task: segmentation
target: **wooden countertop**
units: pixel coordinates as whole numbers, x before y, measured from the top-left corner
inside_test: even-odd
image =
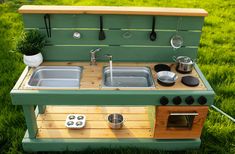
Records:
[[[209,14],[204,9],[188,8],[171,8],[151,7],[134,7],[106,6],[66,6],[40,5],[24,5],[18,9],[19,13],[26,14],[112,14],[133,15],[151,15],[172,16],[206,16]]]
[[[200,84],[196,87],[189,87],[181,83],[181,77],[186,75],[176,72],[174,64],[169,64],[167,65],[171,66],[171,71],[177,73],[178,77],[177,81],[174,86],[167,87],[159,85],[156,80],[157,76],[156,72],[154,70],[154,65],[158,64],[157,63],[153,63],[129,62],[130,63],[124,62],[113,62],[113,66],[137,66],[150,67],[151,69],[152,75],[154,79],[155,83],[155,87],[147,88],[104,88],[100,85],[102,85],[102,70],[104,66],[108,66],[108,62],[98,62],[97,65],[93,65],[91,66],[89,62],[45,62],[41,65],[44,66],[82,66],[83,70],[80,84],[80,88],[76,88],[75,90],[206,90],[206,88],[199,76],[197,72],[194,69],[190,75],[194,76],[199,78],[200,82]],[[32,68],[31,68],[26,75],[26,76],[20,86],[19,89],[26,89],[39,90],[34,88],[33,89],[26,86],[29,79],[32,74],[34,69]]]

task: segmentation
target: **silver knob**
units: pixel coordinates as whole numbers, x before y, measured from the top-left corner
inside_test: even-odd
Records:
[[[74,32],[73,34],[73,38],[78,39],[82,38],[81,37],[81,34],[78,32]]]

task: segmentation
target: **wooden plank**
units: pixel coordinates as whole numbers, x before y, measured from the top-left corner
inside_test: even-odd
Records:
[[[68,114],[72,113],[70,112],[68,113],[52,114],[51,113],[43,114],[39,114],[37,118],[37,121],[43,121],[41,120],[50,121],[65,121]],[[127,121],[146,121],[148,120],[148,116],[147,114],[143,114],[137,113],[139,114],[133,114],[123,113],[122,115],[124,116]],[[93,113],[85,113],[86,117],[87,120],[90,121],[94,119],[94,117],[95,117],[97,121],[102,121],[106,119],[108,114],[104,114],[100,113],[99,114]],[[78,114],[81,114],[77,112],[75,112]]]
[[[35,14],[40,13],[46,14],[44,13],[57,14],[125,14],[130,15],[128,14],[137,15],[152,15],[173,16],[207,16],[208,13],[203,9],[183,8],[168,8],[148,7],[132,7],[102,6],[62,6],[32,5],[24,5],[20,7],[18,11],[23,14],[27,13],[31,13]]]
[[[90,59],[90,55],[89,51],[96,48],[100,48],[102,49],[100,53],[97,53],[98,58],[97,61],[107,61],[107,59],[103,57],[102,56],[102,55],[107,54],[111,54],[113,57],[113,61],[116,62],[173,62],[172,56],[179,56],[183,55],[191,57],[192,59],[196,59],[197,57],[197,52],[198,48],[182,48],[175,50],[171,47],[151,47],[135,46],[131,47],[121,46],[78,46],[80,47],[74,46],[46,46],[44,51],[42,53],[45,61],[54,61],[52,62],[59,61],[89,61]]]
[[[30,67],[26,66],[19,78],[13,88],[14,89],[19,89],[20,87],[27,75],[29,70],[29,68]]]
[[[65,14],[54,14],[50,15],[51,25],[52,28],[68,28],[79,29],[90,28],[94,29],[95,28],[99,28],[99,15],[91,15],[83,14],[85,15]],[[103,25],[104,29],[151,29],[152,23],[152,16],[147,16],[125,15],[103,15]],[[201,30],[203,26],[204,21],[204,17],[187,17],[167,16],[155,16],[155,28],[158,30],[176,30],[178,24],[178,30]],[[44,29],[45,27],[44,18],[44,14],[23,14],[24,28],[37,28]]]
[[[152,133],[150,129],[123,129],[119,130],[105,129],[84,129],[78,130],[60,129],[39,129],[37,136],[37,138],[44,138],[42,139],[49,138],[53,139],[56,138],[56,139],[63,138],[68,138],[72,139],[77,138],[119,138],[152,138]]]
[[[112,113],[143,113],[147,113],[147,111],[145,107],[133,107],[135,106],[129,107],[121,107],[115,106],[111,107],[95,106],[61,106],[47,106],[45,113],[82,113],[107,113],[105,114]]]
[[[59,29],[55,30],[53,28],[51,32],[52,37],[47,39],[47,43],[50,45],[105,45],[133,45],[131,46],[137,45],[142,46],[140,45],[147,46],[166,46],[170,47],[171,46],[170,42],[171,38],[175,35],[180,35],[183,39],[183,46],[198,46],[200,40],[201,32],[197,31],[160,31],[156,30],[157,36],[157,40],[152,42],[149,38],[151,31],[151,30],[144,31],[140,30],[104,30],[106,37],[106,39],[101,41],[98,39],[99,30],[63,30]],[[74,39],[73,37],[73,33],[75,32],[77,31],[81,34],[81,38],[79,39]],[[44,29],[42,31],[46,36],[46,30]],[[125,37],[126,33],[131,36]]]
[[[65,121],[38,121],[37,120],[38,128],[43,129],[67,129],[65,125]],[[150,128],[150,122],[148,121],[125,121],[122,129],[143,129]],[[106,121],[86,121],[86,125],[85,125],[84,129],[109,129],[108,122]]]
[[[208,107],[206,106],[196,106],[192,107],[186,106],[158,106],[156,112],[156,116],[155,133],[154,138],[161,139],[187,139],[200,138],[201,132],[205,121],[207,116],[208,111]],[[192,127],[191,129],[187,128],[168,128],[167,126],[168,118],[170,113],[183,113],[198,113],[198,116],[195,116]]]

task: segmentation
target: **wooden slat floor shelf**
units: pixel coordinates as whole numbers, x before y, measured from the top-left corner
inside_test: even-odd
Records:
[[[91,106],[47,106],[44,114],[39,114],[37,118],[38,131],[37,138],[52,138],[50,139],[57,138],[101,138],[153,138],[153,133],[151,129],[150,122],[148,115],[148,107],[113,107]],[[86,117],[86,126],[82,129],[77,130],[71,129],[66,128],[64,123],[67,115],[72,113],[77,114],[84,114]],[[119,130],[113,130],[109,128],[106,120],[109,113],[122,113],[125,120],[123,128]]]
[[[80,84],[80,88],[76,88],[75,90],[206,90],[206,88],[195,69],[193,69],[192,73],[189,74],[196,77],[201,81],[199,85],[195,87],[189,87],[181,83],[181,78],[186,75],[185,74],[181,74],[177,72],[176,72],[174,64],[167,64],[171,67],[171,71],[175,72],[178,76],[178,79],[174,86],[171,86],[167,87],[159,85],[156,80],[156,73],[154,70],[154,66],[158,63],[154,63],[128,62],[115,62],[113,63],[113,67],[118,66],[128,66],[132,67],[136,66],[149,67],[151,68],[152,75],[154,79],[155,83],[155,87],[140,89],[142,88],[103,88],[101,87],[102,79],[102,70],[104,66],[108,66],[108,63],[102,62],[98,62],[96,66],[91,66],[89,62],[45,62],[41,65],[44,66],[82,66],[83,68],[82,76]],[[33,89],[26,86],[29,79],[33,72],[33,68],[31,68],[28,73],[26,77],[20,87],[20,89]],[[32,90],[36,90],[38,89],[34,89]]]

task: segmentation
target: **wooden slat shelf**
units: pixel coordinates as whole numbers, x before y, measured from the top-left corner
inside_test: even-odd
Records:
[[[189,87],[181,83],[181,78],[186,75],[185,74],[181,74],[176,71],[175,69],[175,65],[173,64],[169,64],[167,65],[171,66],[171,71],[177,73],[178,77],[177,81],[174,86],[167,87],[159,85],[156,80],[157,75],[155,71],[154,70],[154,65],[158,64],[157,63],[153,63],[133,62],[128,62],[130,63],[124,62],[115,62],[113,63],[113,67],[118,66],[143,66],[150,67],[151,69],[152,75],[155,81],[155,87],[149,88],[138,88],[140,89],[132,88],[102,88],[102,70],[104,66],[108,66],[108,62],[98,62],[96,66],[91,66],[89,62],[45,62],[41,65],[44,66],[82,66],[83,68],[82,76],[80,84],[80,88],[75,88],[75,90],[206,90],[206,87],[200,78],[197,72],[196,72],[194,68],[192,72],[190,75],[194,76],[199,78],[200,82],[200,84],[196,87]],[[31,68],[26,76],[19,89],[29,89],[36,90],[38,89],[29,88],[26,86],[29,79],[32,74],[33,70],[33,68]]]
[[[184,8],[169,8],[149,7],[132,7],[102,6],[56,6],[36,5],[24,5],[19,9],[19,13],[26,14],[46,14],[44,13],[53,14],[113,14],[134,15],[152,15],[171,16],[207,16],[208,14],[204,9]]]
[[[69,113],[65,113],[53,114],[49,113],[41,114],[37,117],[38,121],[46,120],[47,121],[52,121],[54,120],[59,121],[63,121],[65,120],[67,115],[71,113],[78,113],[76,112],[72,112],[66,111]],[[123,115],[126,119],[126,120],[131,121],[137,121],[135,120],[143,121],[147,121],[148,119],[148,115],[144,114],[140,114],[140,113],[133,115],[135,114],[131,114],[125,113],[121,115]],[[88,113],[86,113],[86,119],[89,121],[93,119],[95,116],[97,121],[103,121],[106,117],[108,115],[104,114]]]
[[[80,106],[82,107],[74,106],[47,106],[46,110],[44,114],[39,114],[37,118],[37,122],[38,128],[37,138],[43,139],[48,138],[52,138],[50,139],[57,138],[95,138],[153,138],[153,133],[150,125],[150,121],[148,115],[148,107],[115,107],[87,106]],[[67,129],[64,124],[66,119],[66,116],[72,113],[85,114],[87,118],[86,125],[83,129],[75,130]],[[116,112],[119,113],[124,113],[123,116],[125,120],[123,128],[120,130],[113,130],[109,128],[106,119],[108,114]]]

